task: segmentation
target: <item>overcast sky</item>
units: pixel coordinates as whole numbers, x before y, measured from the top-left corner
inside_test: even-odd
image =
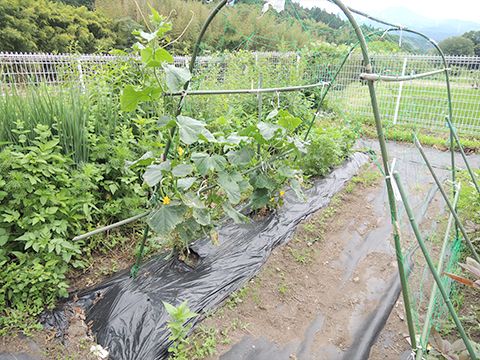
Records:
[[[443,19],[453,19],[468,20],[480,23],[480,0],[459,0],[455,1],[429,0],[404,0],[400,1],[396,0],[343,0],[344,4],[357,10],[368,12],[372,10],[383,10],[389,7],[394,7],[403,6],[408,8],[418,14],[438,20]],[[325,8],[328,12],[336,13],[340,11],[338,7],[330,3],[326,0],[293,0],[300,3],[306,7],[314,7]]]

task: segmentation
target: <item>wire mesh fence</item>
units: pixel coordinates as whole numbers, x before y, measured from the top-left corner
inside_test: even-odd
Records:
[[[245,52],[239,56],[205,56],[197,58],[194,73],[195,80],[194,85],[197,89],[210,88],[255,88],[259,86],[258,77],[247,76],[251,67],[257,67],[263,75],[262,87],[267,87],[287,81],[292,85],[296,85],[333,80],[334,65],[324,63],[319,66],[311,66],[311,57],[293,52],[279,53]],[[10,93],[12,89],[41,84],[56,85],[72,82],[78,84],[84,89],[89,86],[100,68],[115,66],[126,58],[110,55],[69,55],[0,53],[0,87],[3,95]],[[445,128],[445,117],[448,113],[447,85],[445,81],[445,75],[441,73],[427,78],[401,82],[378,82],[376,88],[381,115],[386,122],[407,124],[413,122],[418,128],[437,129]],[[470,132],[480,130],[480,57],[454,56],[447,56],[451,91],[454,123],[459,132]],[[363,62],[360,54],[355,53],[350,55],[334,81],[333,90],[329,95],[331,102],[348,115],[358,118],[373,118],[368,90],[365,83],[360,80],[359,76],[364,70]],[[372,56],[374,67],[373,72],[382,75],[412,75],[444,67],[440,56],[426,55],[392,54],[377,54]],[[189,67],[190,56],[174,56],[174,64],[179,67]],[[243,77],[232,83],[225,80],[225,75],[233,69]]]

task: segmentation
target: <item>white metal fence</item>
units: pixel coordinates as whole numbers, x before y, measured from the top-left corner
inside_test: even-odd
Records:
[[[266,75],[263,87],[275,86],[280,82],[301,84],[330,81],[340,66],[341,59],[321,61],[294,53],[245,53],[218,57],[198,57],[195,69],[198,88],[211,86],[215,82],[219,82],[214,86],[242,88],[258,87],[258,76],[251,76],[251,68],[255,68]],[[15,88],[41,84],[55,85],[72,81],[79,83],[84,89],[95,76],[88,76],[96,73],[100,66],[115,66],[124,59],[115,56],[101,55],[0,54],[0,86],[3,96]],[[445,127],[445,117],[448,113],[447,88],[444,73],[419,80],[392,83],[378,82],[376,88],[381,113],[387,122],[396,123],[414,123],[419,127],[430,129]],[[462,131],[471,132],[480,130],[480,57],[468,57],[448,56],[449,75],[455,126]],[[373,116],[367,87],[359,80],[359,76],[364,70],[360,54],[353,54],[347,60],[337,76],[332,90],[329,95],[330,103],[335,105],[349,117],[360,119]],[[405,75],[421,73],[444,67],[440,57],[427,55],[381,54],[372,56],[375,72],[384,75]],[[187,67],[191,57],[182,56],[174,56],[175,66]],[[229,83],[223,80],[231,69],[237,70],[235,81]]]

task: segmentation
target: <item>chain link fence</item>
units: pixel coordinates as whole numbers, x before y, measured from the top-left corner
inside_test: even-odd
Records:
[[[332,81],[332,89],[329,94],[330,103],[349,116],[358,118],[373,118],[368,89],[364,82],[360,81],[359,76],[364,70],[363,62],[360,54],[351,54],[340,69],[339,61],[335,64],[328,64],[312,61],[311,57],[295,53],[243,53],[241,55],[229,54],[219,57],[213,56],[198,57],[195,68],[196,88],[211,87],[214,82],[218,82],[220,88],[235,86],[239,88],[256,88],[260,84],[251,76],[245,76],[253,68],[267,75],[262,87],[274,87],[284,79],[297,81],[294,85]],[[0,53],[0,86],[3,97],[14,89],[35,85],[45,84],[53,86],[70,82],[78,83],[84,90],[101,67],[116,66],[127,58],[109,55],[69,55]],[[420,128],[433,129],[445,128],[445,117],[448,113],[447,85],[444,73],[412,81],[396,82],[376,82],[376,88],[380,111],[384,120],[393,124],[400,123],[413,123]],[[447,56],[454,120],[455,125],[459,131],[472,132],[480,130],[480,57],[454,56]],[[440,56],[426,55],[378,54],[372,56],[373,72],[382,75],[412,75],[444,68]],[[241,78],[236,84],[222,84],[222,75],[235,68]],[[174,56],[174,65],[181,67],[189,67],[190,56]],[[333,82],[334,73],[339,72]]]

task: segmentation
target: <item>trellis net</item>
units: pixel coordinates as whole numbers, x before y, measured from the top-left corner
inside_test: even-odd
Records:
[[[376,135],[371,104],[371,96],[365,82],[360,80],[360,74],[366,70],[358,41],[351,24],[336,16],[330,17],[328,22],[320,21],[321,12],[311,12],[307,18],[290,0],[286,2],[283,9],[253,1],[246,1],[221,9],[199,46],[199,52],[183,113],[191,117],[243,126],[250,121],[267,118],[272,111],[283,109],[302,119],[304,133],[313,122],[315,127],[340,124],[355,132],[362,147],[371,147],[365,139]],[[438,256],[437,248],[444,234],[436,232],[444,216],[444,204],[436,192],[436,186],[427,179],[430,175],[422,158],[395,145],[405,139],[411,139],[410,132],[444,138],[444,147],[449,146],[449,140],[445,118],[449,113],[448,85],[444,71],[428,77],[394,82],[375,82],[375,91],[383,124],[383,133],[389,141],[389,156],[395,159],[412,201],[427,236],[432,256]],[[406,76],[445,69],[442,58],[435,53],[435,46],[430,39],[404,29],[385,26],[361,15],[355,15],[367,40],[368,51],[372,59],[373,73],[383,76]],[[1,91],[6,94],[10,85],[46,83],[54,85],[76,76],[85,87],[100,71],[99,64],[112,64],[123,59],[113,57],[57,56],[31,55],[13,57],[1,54]],[[447,57],[452,98],[453,124],[459,130],[469,132],[480,129],[479,59],[474,57]],[[421,333],[432,284],[432,279],[421,256],[415,256],[416,266],[410,278],[409,294],[417,332]],[[404,257],[415,248],[415,241],[402,206],[398,203]],[[437,327],[448,321],[444,305],[437,292],[435,310],[428,321]],[[269,88],[277,89],[268,93],[196,95],[197,90],[252,90]],[[444,270],[448,270],[456,263],[461,246],[460,239],[452,237]],[[432,159],[442,174],[444,182],[449,178],[449,172],[442,170],[450,162],[448,154],[432,153]],[[176,57],[175,65],[187,68],[191,57]],[[231,24],[250,23],[249,32],[242,32]],[[317,85],[310,88],[284,92],[283,87]],[[375,162],[384,174],[380,156],[373,156]],[[446,281],[446,286],[453,292],[454,285]]]

